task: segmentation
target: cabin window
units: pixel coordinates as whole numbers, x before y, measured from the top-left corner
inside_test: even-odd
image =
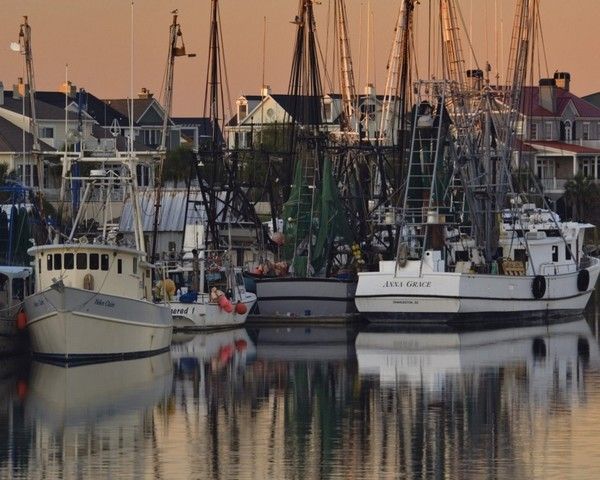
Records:
[[[89,265],[91,270],[98,270],[99,268],[99,255],[95,253],[91,253],[89,257]]]
[[[145,274],[148,279],[150,276],[150,270],[148,269],[146,269]]]
[[[555,245],[553,246],[552,247],[552,261],[554,262],[558,262],[559,258],[558,257],[558,247],[559,246]]]
[[[117,272],[118,274],[122,274],[122,259],[118,258],[120,259],[117,259]]]
[[[566,260],[571,260],[572,257],[571,252],[570,245],[567,244],[565,247],[565,256]]]
[[[514,252],[514,260],[517,261],[526,262],[527,260],[527,254],[525,249],[515,249]]]
[[[38,259],[38,272],[41,272],[42,266],[42,264],[41,259]]]
[[[107,271],[109,268],[109,255],[107,254],[102,254],[101,257],[101,270]]]
[[[76,266],[78,270],[83,270],[87,269],[87,254],[85,253],[77,253],[76,256]]]
[[[137,274],[137,257],[134,257],[133,260],[133,274]]]
[[[55,271],[56,270],[62,270],[62,254],[58,253],[53,255],[54,256],[53,261]]]
[[[70,270],[74,269],[74,254],[72,253],[65,253],[64,258],[64,266],[66,270]]]
[[[52,271],[53,269],[52,254],[48,254],[47,257],[47,269],[48,271]]]

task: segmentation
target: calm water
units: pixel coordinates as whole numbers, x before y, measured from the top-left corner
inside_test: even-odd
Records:
[[[253,327],[209,334],[178,336],[171,353],[140,360],[64,368],[17,358],[3,359],[0,364],[0,478],[38,479],[75,478],[321,479],[328,478],[595,479],[600,477],[600,352],[598,338],[600,303],[597,299],[584,317],[556,325],[478,332],[415,333],[398,330],[383,332],[363,327]]]

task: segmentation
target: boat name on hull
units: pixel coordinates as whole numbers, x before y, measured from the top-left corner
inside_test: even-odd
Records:
[[[383,287],[384,288],[390,287],[395,288],[405,288],[403,287],[410,288],[431,288],[431,281],[416,281],[412,280],[406,281],[393,281],[389,280],[384,282]]]

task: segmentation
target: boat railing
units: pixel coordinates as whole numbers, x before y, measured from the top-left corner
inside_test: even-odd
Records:
[[[570,273],[576,271],[576,265],[573,263],[564,263],[546,262],[539,265],[540,274],[545,275],[556,275]]]

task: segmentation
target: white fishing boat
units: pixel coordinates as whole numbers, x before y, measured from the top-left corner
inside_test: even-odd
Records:
[[[147,261],[137,199],[136,163],[132,154],[122,158],[102,159],[103,163],[121,166],[119,170],[106,168],[92,169],[88,177],[82,177],[86,184],[80,207],[67,240],[63,243],[31,247],[28,252],[34,259],[36,293],[25,298],[25,307],[33,354],[38,356],[67,361],[120,357],[140,356],[169,350],[172,332],[172,318],[169,306],[153,302],[151,266]],[[79,227],[90,197],[102,193],[105,212],[109,209],[111,193],[115,185],[128,190],[133,200],[136,219],[134,245],[129,246],[109,223],[105,213],[102,228],[95,234],[82,234]],[[78,158],[77,162],[99,162],[94,158]]]
[[[445,72],[446,79],[414,82],[415,98],[411,123],[410,153],[403,202],[396,218],[397,252],[395,259],[380,261],[378,271],[360,273],[356,295],[356,307],[372,321],[445,322],[472,320],[483,323],[499,316],[550,316],[580,313],[586,306],[600,273],[600,261],[583,253],[584,233],[593,225],[572,221],[564,222],[549,209],[546,198],[529,166],[522,168],[517,136],[525,127],[520,111],[527,70],[536,12],[529,2],[520,2],[516,11],[509,66],[513,73],[502,87],[493,85],[488,70],[464,70],[454,2],[443,2],[440,13],[442,44],[451,65]]]
[[[206,329],[225,328],[239,326],[245,323],[249,313],[256,302],[256,295],[246,291],[241,268],[218,267],[209,272],[204,268],[193,268],[200,262],[204,263],[204,259],[197,258],[192,261],[192,265],[180,265],[167,271],[168,277],[176,288],[173,296],[168,300],[176,329]]]

